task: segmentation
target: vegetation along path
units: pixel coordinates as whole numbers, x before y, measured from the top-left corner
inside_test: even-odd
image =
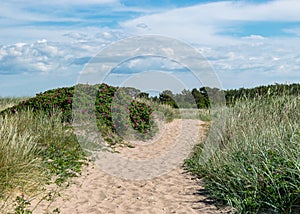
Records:
[[[204,195],[198,194],[202,188],[199,180],[188,174],[182,167],[183,160],[174,169],[165,174],[152,179],[136,180],[120,178],[109,174],[101,170],[95,162],[83,169],[82,175],[74,179],[74,184],[61,193],[61,197],[57,197],[50,203],[44,200],[34,211],[34,213],[44,213],[51,212],[58,208],[61,214],[76,213],[136,213],[151,213],[155,214],[164,213],[178,213],[182,214],[201,213],[223,213],[206,199]],[[205,123],[199,120],[189,120],[175,119],[173,122],[165,124],[164,128],[160,135],[153,142],[143,143],[134,142],[135,148],[119,148],[119,155],[133,159],[150,159],[166,151],[169,151],[178,137],[180,132],[185,131],[182,140],[188,140],[195,137],[199,138],[203,135]],[[197,143],[201,140],[197,138]],[[183,126],[184,130],[181,130]]]

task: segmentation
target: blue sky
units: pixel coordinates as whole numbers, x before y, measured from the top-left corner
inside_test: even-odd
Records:
[[[161,35],[180,40],[190,45],[196,49],[207,59],[219,78],[221,86],[226,89],[232,88],[251,87],[264,84],[300,82],[300,0],[282,0],[266,1],[258,0],[230,1],[220,0],[216,1],[198,0],[182,1],[162,0],[158,1],[144,0],[137,1],[129,0],[42,0],[38,1],[30,0],[1,0],[0,12],[0,96],[15,96],[32,95],[51,88],[74,85],[77,83],[80,74],[90,59],[96,55],[99,51],[113,43],[133,36],[154,35]],[[147,69],[164,70],[182,75],[181,71],[166,68],[170,63],[159,63],[155,60],[152,68],[147,64]],[[189,87],[197,87],[191,82]],[[120,77],[111,75],[111,79]],[[148,64],[153,62],[149,59]]]

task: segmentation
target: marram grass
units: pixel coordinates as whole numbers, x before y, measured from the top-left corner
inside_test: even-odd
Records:
[[[10,193],[16,191],[21,191],[25,193],[28,193],[36,190],[40,184],[44,181],[44,172],[45,170],[42,166],[42,160],[36,155],[38,151],[35,141],[35,139],[32,135],[28,130],[21,130],[18,116],[7,115],[0,118],[0,189],[0,195],[2,198],[5,197]]]
[[[186,160],[186,165],[191,171],[204,178],[205,188],[211,197],[232,207],[233,210],[238,213],[300,213],[300,119],[300,97],[290,96],[280,96],[282,97],[270,98],[263,97],[250,100],[237,102],[233,107],[222,109],[221,116],[213,121],[212,126],[206,141],[196,147],[194,153],[190,159]],[[215,145],[211,154],[203,154],[207,145]],[[211,157],[207,161],[205,157]],[[206,149],[205,152],[211,151]]]
[[[0,208],[0,213],[6,213],[11,205],[10,202],[15,196],[19,197],[24,194],[30,198],[42,192],[45,185],[54,178],[56,184],[60,185],[70,177],[76,176],[81,172],[81,167],[86,159],[86,155],[80,146],[74,133],[71,128],[62,123],[62,114],[54,111],[52,116],[43,112],[34,112],[25,110],[14,114],[8,113],[0,116]]]

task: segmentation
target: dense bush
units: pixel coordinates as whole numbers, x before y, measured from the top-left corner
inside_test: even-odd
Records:
[[[97,96],[95,104],[96,108],[96,115],[98,123],[99,128],[103,129],[105,125],[115,132],[122,136],[127,134],[131,127],[132,128],[137,131],[141,136],[146,137],[150,133],[152,133],[153,121],[151,117],[153,110],[150,106],[142,102],[133,99],[126,91],[127,90],[120,89],[103,84],[99,88],[99,92]]]
[[[105,125],[109,127],[113,130],[114,130],[114,126],[112,118],[112,111],[111,107],[114,96],[117,89],[118,88],[112,87],[107,86],[109,85],[103,84],[99,86],[99,91],[96,96],[95,106],[96,110],[96,115],[98,123],[99,128],[101,128]]]
[[[300,84],[293,83],[295,84],[279,84],[264,86],[260,86],[253,88],[245,88],[226,90],[221,90],[217,88],[204,87],[198,88],[200,89],[195,88],[191,90],[184,89],[181,93],[173,94],[170,90],[166,90],[160,93],[159,97],[151,97],[152,101],[158,102],[169,105],[174,108],[192,108],[207,109],[215,105],[222,104],[226,101],[227,105],[233,105],[237,100],[246,99],[253,99],[258,96],[263,96],[265,97],[270,96],[274,97],[278,96],[287,95],[300,96]],[[144,96],[148,97],[146,93]]]
[[[2,114],[8,112],[14,113],[19,112],[30,109],[34,112],[41,111],[51,114],[52,110],[57,110],[62,112],[62,116],[64,121],[66,121],[70,122],[72,118],[71,112],[72,106],[72,101],[74,89],[74,87],[71,87],[67,88],[58,88],[60,89],[49,90],[43,93],[36,94],[36,96],[23,101],[1,112]]]
[[[150,118],[153,111],[150,106],[134,100],[132,96],[128,91],[132,92],[132,88],[119,88],[110,86],[106,84],[102,84],[98,85],[78,85],[74,87],[62,88],[51,90],[38,94],[34,97],[23,101],[1,112],[2,115],[8,112],[15,113],[28,109],[34,112],[45,112],[51,115],[53,111],[60,111],[62,115],[62,122],[72,122],[73,118],[72,111],[73,99],[75,99],[76,109],[89,114],[95,114],[97,119],[97,124],[99,129],[106,139],[111,141],[111,139],[106,136],[108,132],[118,133],[121,138],[128,128],[131,127],[139,132],[139,134],[146,134],[152,132],[150,121],[152,121]],[[81,106],[88,107],[82,110]]]
[[[133,100],[130,105],[129,109],[130,115],[130,119],[132,127],[140,133],[143,134],[148,134],[150,131],[153,125],[153,121],[151,119],[151,115],[153,111],[153,109],[148,105],[144,103],[137,101]]]
[[[265,86],[260,86],[253,88],[244,88],[227,90],[225,91],[225,95],[226,101],[228,105],[231,105],[238,101],[242,99],[254,99],[258,96],[265,97],[274,97],[286,95],[299,96],[300,94],[300,84],[293,83],[295,84],[277,84]]]

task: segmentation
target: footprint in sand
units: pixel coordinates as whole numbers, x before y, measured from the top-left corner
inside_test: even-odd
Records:
[[[57,197],[48,207],[40,205],[32,212],[38,214],[46,213],[55,209],[59,208],[61,214],[79,213],[90,214],[107,214],[111,213],[122,214],[136,214],[141,213],[146,214],[175,213],[184,214],[199,213],[203,214],[208,213],[223,213],[213,205],[200,201],[205,201],[205,197],[197,193],[202,188],[200,181],[185,172],[180,166],[184,159],[178,160],[175,153],[171,154],[167,157],[174,160],[168,160],[169,164],[172,168],[165,166],[164,170],[146,164],[139,170],[133,170],[131,176],[140,176],[141,172],[160,174],[150,179],[139,179],[141,180],[127,179],[120,176],[119,165],[115,168],[116,176],[112,175],[110,170],[108,174],[102,167],[98,167],[98,163],[93,163],[83,169],[82,176],[73,179],[74,184],[61,193],[61,197]],[[170,151],[177,145],[176,140],[180,140],[182,144],[190,145],[190,139],[195,139],[194,142],[198,140],[203,131],[201,128],[195,130],[195,126],[201,127],[202,122],[198,120],[175,120],[168,124],[164,133],[156,142],[145,145],[140,145],[136,144],[135,148],[124,148],[120,149],[120,155],[128,159],[138,161],[146,160],[151,164],[148,159],[154,159],[164,155]],[[108,164],[111,167],[120,163],[113,162]],[[181,130],[184,134],[179,133]]]

